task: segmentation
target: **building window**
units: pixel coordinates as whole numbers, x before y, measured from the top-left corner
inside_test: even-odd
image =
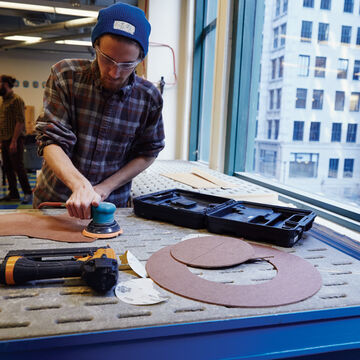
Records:
[[[279,32],[279,28],[277,27],[273,29],[273,48],[276,49],[278,48],[278,42]]]
[[[314,76],[317,77],[325,77],[326,59],[326,57],[321,57],[317,56],[315,60],[315,67]]]
[[[309,75],[309,70],[310,56],[306,55],[299,55],[299,59],[298,70],[299,68],[298,74],[299,76],[308,77]]]
[[[356,45],[360,45],[360,27],[358,27],[357,30]]]
[[[328,41],[329,31],[329,24],[325,23],[319,23],[318,32],[318,42],[326,42]]]
[[[352,0],[344,0],[344,12],[351,13],[353,13],[354,1]]]
[[[272,110],[274,109],[274,90],[270,90],[269,94],[270,96],[270,98],[269,109]]]
[[[277,92],[277,96],[276,109],[280,109],[281,107],[281,101],[282,89],[280,88],[276,90]]]
[[[307,93],[307,89],[301,88],[297,88],[296,93],[296,108],[306,108],[306,101]]]
[[[331,0],[321,0],[320,9],[329,10],[331,9]]]
[[[336,91],[335,102],[335,110],[338,111],[342,111],[344,110],[345,92],[343,91]]]
[[[353,80],[360,80],[360,60],[355,60],[354,63],[354,69],[353,76]]]
[[[280,14],[280,0],[276,0],[276,3],[275,16],[279,16]]]
[[[288,0],[284,0],[283,3],[283,13],[287,13],[288,9]]]
[[[323,95],[324,91],[322,90],[313,90],[312,108],[312,109],[316,109],[321,110],[323,107]]]
[[[320,135],[320,122],[311,122],[310,129],[309,137],[309,141],[319,141]]]
[[[347,158],[349,159],[344,159],[344,170],[343,177],[346,178],[352,178],[353,176],[354,159],[351,159]]]
[[[355,143],[356,141],[357,128],[357,124],[348,124],[346,140],[346,142],[351,143]]]
[[[304,121],[294,121],[293,134],[293,141],[301,141],[303,140],[304,128]]]
[[[272,129],[272,120],[268,120],[267,122],[268,124],[267,135],[267,139],[271,139]]]
[[[302,21],[301,36],[301,41],[304,42],[311,42],[312,32],[312,22],[310,21]]]
[[[350,111],[354,111],[358,112],[359,111],[360,99],[360,93],[358,92],[353,92],[351,93],[350,102]]]
[[[272,176],[275,177],[276,173],[277,152],[276,151],[266,150],[260,150],[260,173],[268,176]]]
[[[316,178],[317,174],[319,154],[315,153],[291,153],[290,156],[289,177],[296,178],[302,178],[300,177],[309,178]]]
[[[308,7],[313,8],[314,6],[314,0],[303,0],[303,7]]]
[[[345,79],[347,78],[348,64],[348,59],[344,59],[340,58],[338,59],[338,63],[337,78],[340,79]]]
[[[341,142],[341,138],[342,124],[340,123],[333,123],[332,126],[331,142]]]
[[[278,77],[281,78],[283,77],[284,61],[284,56],[280,56],[282,57],[279,57],[279,64]]]
[[[337,178],[338,173],[339,159],[334,158],[330,158],[329,161],[329,166],[328,177],[331,178]]]
[[[342,27],[341,36],[341,43],[348,44],[350,44],[351,40],[351,26],[347,26],[343,25]]]
[[[272,62],[272,66],[271,79],[275,79],[276,77],[276,65],[277,61],[276,59],[272,59],[271,62]]]
[[[280,41],[280,46],[285,46],[286,38],[286,23],[285,23],[280,26],[280,34],[281,32]]]
[[[281,120],[278,119],[274,120],[274,139],[277,140],[279,135],[279,125],[280,121]]]

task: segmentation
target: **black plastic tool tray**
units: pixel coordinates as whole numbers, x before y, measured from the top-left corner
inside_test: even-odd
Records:
[[[302,236],[303,232],[310,229],[316,216],[313,211],[300,209],[240,201],[178,189],[171,189],[134,198],[134,211],[136,215],[146,218],[170,222],[181,226],[199,229],[207,228],[210,232],[233,235],[256,241],[266,242],[285,247],[292,247]]]

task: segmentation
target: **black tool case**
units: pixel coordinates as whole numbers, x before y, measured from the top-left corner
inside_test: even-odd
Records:
[[[285,247],[292,247],[302,236],[303,232],[310,229],[316,216],[313,211],[307,210],[235,200],[178,189],[170,189],[134,198],[134,214],[145,218],[170,222],[178,225],[197,229],[205,228],[211,232],[221,234],[227,234],[261,242],[266,242]]]

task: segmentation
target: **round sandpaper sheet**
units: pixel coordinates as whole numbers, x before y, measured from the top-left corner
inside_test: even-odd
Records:
[[[172,256],[178,261],[193,267],[208,268],[228,267],[239,264],[253,257],[255,251],[253,247],[244,241],[237,238],[218,236],[205,236],[203,237],[197,237],[185,240],[171,247],[170,251]]]
[[[159,285],[168,290],[185,297],[196,300],[219,305],[238,307],[265,307],[285,305],[301,301],[313,295],[321,288],[322,282],[320,273],[312,264],[299,257],[270,247],[254,244],[255,253],[254,258],[262,258],[275,266],[277,274],[274,278],[264,283],[249,285],[239,285],[227,284],[205,280],[191,272],[188,267],[171,256],[171,245],[158,251],[151,256],[146,265],[147,274]],[[192,248],[194,244],[190,241],[186,245]]]

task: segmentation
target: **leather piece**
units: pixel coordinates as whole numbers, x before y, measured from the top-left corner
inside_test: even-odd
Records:
[[[95,241],[97,239],[85,237],[81,234],[82,230],[87,226],[90,220],[83,220],[70,217],[67,213],[59,215],[54,215],[52,216],[39,213],[12,213],[0,215],[0,236],[9,236],[20,235],[63,242],[78,243],[82,242],[87,243]]]

